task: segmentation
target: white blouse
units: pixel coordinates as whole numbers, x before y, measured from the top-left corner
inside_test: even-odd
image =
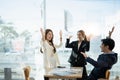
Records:
[[[43,57],[44,61],[43,59],[44,63],[44,68],[47,73],[48,71],[49,70],[53,68],[56,68],[59,64],[60,66],[59,60],[56,52],[55,54],[54,51],[52,50],[54,50],[53,46],[50,45],[47,41],[48,40],[42,41],[41,39],[41,44],[43,52],[44,58]],[[61,46],[62,44],[62,43],[61,41],[59,45],[55,45],[56,48]]]

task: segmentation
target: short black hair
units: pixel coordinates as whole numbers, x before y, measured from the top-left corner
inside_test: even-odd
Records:
[[[114,40],[110,38],[108,38],[100,40],[102,41],[102,44],[106,45],[104,46],[109,46],[109,49],[112,50],[113,50],[113,49],[115,45],[115,41]]]

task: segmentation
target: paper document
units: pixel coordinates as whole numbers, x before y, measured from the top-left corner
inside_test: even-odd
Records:
[[[68,75],[81,73],[81,69],[76,68],[78,69],[74,68],[65,68],[59,69],[61,68],[55,68],[57,69],[53,69],[53,70],[49,72],[51,73],[58,76],[64,76]]]

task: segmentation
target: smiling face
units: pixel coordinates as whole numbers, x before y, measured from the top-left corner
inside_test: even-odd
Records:
[[[106,46],[103,44],[100,45],[101,51],[101,52],[105,52],[107,47],[108,46]]]
[[[83,39],[83,37],[81,33],[79,31],[77,34],[78,39],[81,40]]]
[[[110,38],[108,38],[100,40],[102,41],[102,43],[100,47],[102,52],[107,52],[110,51],[108,52],[112,51],[115,45],[115,44],[114,40]]]
[[[83,30],[81,30],[77,32],[77,36],[80,41],[83,40],[84,40],[85,36],[85,34]]]
[[[50,30],[47,34],[46,39],[49,41],[51,41],[53,37],[53,35],[51,31]]]
[[[49,41],[52,41],[53,37],[53,33],[52,30],[48,29],[46,29],[45,34],[45,39]]]

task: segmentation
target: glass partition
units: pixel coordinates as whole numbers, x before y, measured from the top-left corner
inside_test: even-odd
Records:
[[[23,69],[26,66],[30,66],[31,70],[30,77],[34,78],[36,80],[40,79],[42,80],[44,71],[43,68],[43,55],[40,51],[40,46],[41,48],[40,41],[41,39],[40,28],[46,29],[49,28],[53,30],[54,36],[54,43],[59,44],[59,31],[61,30],[63,34],[63,38],[62,39],[63,43],[62,47],[58,48],[57,52],[61,65],[68,67],[70,66],[68,62],[69,57],[71,53],[71,49],[65,48],[65,43],[67,38],[71,35],[72,35],[72,37],[71,41],[77,40],[77,31],[83,29],[86,33],[87,36],[91,35],[90,44],[90,50],[87,54],[96,60],[99,54],[101,54],[100,46],[101,42],[101,39],[106,37],[114,25],[115,29],[111,37],[115,40],[116,44],[114,51],[118,53],[119,58],[117,64],[114,65],[110,72],[111,72],[110,79],[115,79],[117,75],[119,78],[120,72],[118,68],[120,65],[120,60],[119,62],[120,57],[119,53],[120,51],[119,47],[120,47],[119,43],[120,37],[119,33],[120,29],[119,27],[120,25],[120,4],[119,6],[120,1],[118,0],[65,0],[14,0],[3,0],[1,1],[0,2],[0,79],[4,79],[5,77],[4,72],[5,74],[5,68],[9,68],[11,69],[11,73],[12,79],[17,79],[24,80],[24,76]],[[90,70],[94,67],[89,64],[87,64],[87,70],[89,74]]]

